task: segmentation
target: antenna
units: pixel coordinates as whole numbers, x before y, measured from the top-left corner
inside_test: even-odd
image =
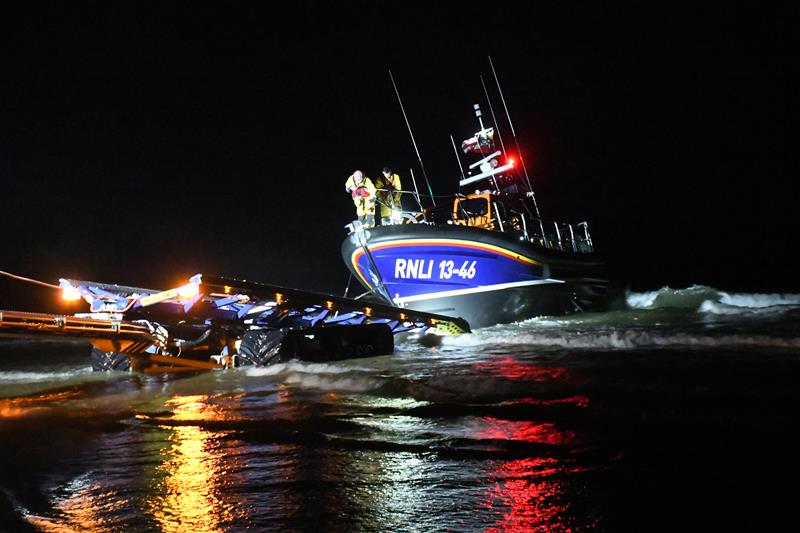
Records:
[[[520,149],[519,144],[508,109],[493,63],[490,56],[488,56],[490,64],[506,114],[509,124],[516,146],[521,165],[522,165],[524,173],[529,189],[530,190],[538,218],[541,219],[541,217],[535,196],[528,174],[524,161],[522,153]]]
[[[417,202],[420,209],[420,211],[424,211],[420,199],[419,191],[418,190],[417,185],[413,171],[414,170],[410,168],[410,173],[412,180],[415,192],[415,193],[414,197]]]
[[[450,136],[451,141],[457,161],[461,175],[462,180],[466,179],[464,173],[463,169],[458,153],[452,134]]]
[[[493,122],[497,131],[498,136],[504,156],[506,152],[503,141],[502,136],[500,133],[499,125],[495,116],[489,95],[482,75],[480,75],[481,84],[482,84],[484,91],[490,110]]]
[[[433,193],[417,146],[406,114],[395,82],[391,70],[389,70],[389,75],[403,115],[420,165],[425,181],[430,193],[430,196],[434,206],[436,205]]]

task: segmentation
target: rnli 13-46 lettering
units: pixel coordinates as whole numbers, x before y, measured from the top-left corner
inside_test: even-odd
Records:
[[[449,279],[455,276],[457,276],[463,279],[472,279],[476,274],[476,261],[468,262],[470,261],[464,261],[460,267],[456,269],[454,261],[450,260],[444,260],[439,263],[440,275],[440,279]]]
[[[476,261],[465,261],[459,266],[452,260],[443,260],[438,263],[438,270],[434,271],[434,264],[435,260],[431,259],[427,260],[423,259],[407,259],[397,258],[395,262],[394,277],[397,279],[431,279],[435,271],[438,275],[439,279],[450,279],[455,276],[464,279],[471,279],[475,277],[476,273]]]

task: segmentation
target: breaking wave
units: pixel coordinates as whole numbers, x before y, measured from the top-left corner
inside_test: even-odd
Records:
[[[781,312],[791,308],[800,307],[800,294],[769,294],[731,293],[700,285],[696,285],[682,289],[673,289],[665,286],[659,290],[639,293],[629,292],[626,296],[626,303],[630,309],[662,309],[666,308],[690,310],[715,313],[730,314],[738,312],[747,313],[757,310],[770,310]]]
[[[492,331],[485,330],[444,339],[443,345],[457,347],[476,347],[496,345],[527,345],[531,346],[588,349],[625,349],[671,347],[723,347],[727,346],[777,348],[800,348],[800,338],[785,338],[766,335],[734,334],[725,335],[694,333],[661,333],[639,330],[620,330],[601,332],[568,332],[560,333],[550,332],[521,334],[512,332]]]
[[[773,328],[775,321],[794,322],[785,320],[788,313],[800,313],[800,294],[757,294],[731,293],[704,286],[697,285],[682,289],[663,288],[648,292],[629,292],[625,297],[626,308],[605,313],[576,314],[566,317],[540,317],[512,324],[499,325],[477,330],[471,334],[444,338],[443,347],[475,347],[495,345],[516,345],[585,349],[627,349],[673,347],[707,347],[800,348],[800,328]]]

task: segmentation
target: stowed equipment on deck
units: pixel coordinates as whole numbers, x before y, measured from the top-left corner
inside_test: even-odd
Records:
[[[91,339],[92,363],[95,370],[134,369],[149,372],[192,370],[248,365],[265,365],[293,358],[316,361],[326,361],[393,353],[394,334],[411,331],[443,335],[469,332],[469,325],[462,319],[403,309],[383,304],[257,283],[197,274],[184,286],[164,291],[68,279],[60,279],[65,298],[84,299],[90,306],[90,312],[70,316],[0,310],[0,334],[22,336],[79,337]]]

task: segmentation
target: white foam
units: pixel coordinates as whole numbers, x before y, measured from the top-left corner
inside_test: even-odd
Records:
[[[315,363],[306,363],[294,361],[288,363],[280,363],[263,367],[251,367],[245,369],[246,375],[251,377],[274,376],[280,376],[286,384],[297,385],[306,388],[314,388],[333,391],[362,392],[376,389],[383,383],[377,379],[360,376],[359,373],[375,371],[369,368],[337,364]]]
[[[660,291],[648,291],[650,292],[638,293],[628,293],[626,296],[626,302],[629,307],[635,309],[644,309],[651,308]]]
[[[796,348],[800,347],[800,338],[781,338],[764,335],[733,334],[721,335],[686,333],[665,333],[635,329],[622,329],[613,331],[581,333],[569,332],[564,334],[550,333],[505,334],[501,333],[476,333],[444,338],[444,345],[454,347],[484,347],[494,345],[520,345],[582,349],[629,349],[653,347],[735,347],[746,346],[753,347]]]
[[[743,294],[720,292],[720,303],[738,307],[755,308],[792,306],[800,306],[800,294],[781,294],[777,293],[771,294]]]
[[[270,376],[293,372],[298,373],[323,374],[337,374],[357,372],[369,372],[373,370],[369,368],[345,365],[341,365],[322,363],[305,363],[296,361],[285,363],[279,363],[270,365],[263,367],[246,367],[245,370],[246,375],[255,377],[260,376]]]
[[[78,371],[64,372],[40,372],[18,371],[12,371],[0,372],[0,382],[9,383],[16,383],[20,382],[24,383],[50,381],[61,380],[74,377],[82,374],[91,373],[91,369],[87,370],[83,369]]]
[[[299,385],[305,388],[314,388],[331,391],[362,392],[374,390],[381,386],[382,382],[380,380],[364,377],[334,377],[322,375],[310,374],[291,374],[286,379],[287,384]]]
[[[708,301],[704,301],[701,305],[698,311],[702,313],[707,313],[715,315],[740,315],[744,314],[744,310],[741,307],[723,304],[716,302]]]

